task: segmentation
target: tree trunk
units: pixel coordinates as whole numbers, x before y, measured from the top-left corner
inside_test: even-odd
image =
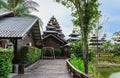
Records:
[[[87,75],[88,73],[88,43],[87,36],[84,31],[84,28],[81,28],[82,40],[82,45],[83,55],[84,67],[84,71]]]

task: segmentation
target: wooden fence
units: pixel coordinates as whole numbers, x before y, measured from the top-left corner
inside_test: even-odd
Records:
[[[73,77],[74,78],[93,78],[91,77],[77,69],[67,60],[66,62],[68,70]]]

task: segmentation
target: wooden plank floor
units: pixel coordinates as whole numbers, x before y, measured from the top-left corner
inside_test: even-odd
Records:
[[[67,70],[65,59],[56,59],[54,60],[40,60],[33,66],[26,71],[25,74],[21,74],[20,76],[20,74],[14,77],[15,78],[72,78]]]

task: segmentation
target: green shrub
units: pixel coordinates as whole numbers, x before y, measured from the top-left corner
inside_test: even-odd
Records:
[[[79,70],[83,72],[84,72],[84,64],[82,59],[78,57],[77,57],[73,54],[72,53],[72,58],[69,60],[72,65]],[[97,71],[95,67],[92,63],[93,62],[89,62],[88,67],[89,75],[93,78],[103,78],[103,76],[98,72]]]
[[[55,50],[55,56],[60,56],[61,54],[61,49],[57,48],[55,48],[54,52]]]
[[[12,67],[12,63],[11,65],[12,62],[13,56],[13,50],[9,49],[6,49],[0,48],[0,78],[8,78],[9,75]]]
[[[51,49],[46,49],[45,56],[51,56]]]
[[[54,49],[55,56],[60,56],[61,54],[61,49],[57,48]],[[46,49],[45,56],[51,56],[52,51],[51,53],[52,50],[50,49]]]
[[[116,56],[111,58],[109,57],[101,57],[100,56],[99,61],[106,61],[111,63],[120,64],[120,57]]]
[[[71,51],[71,53],[75,53],[73,54],[78,57],[82,57],[82,41],[80,40],[76,40],[78,41],[72,41],[70,45]]]
[[[82,59],[77,57],[73,54],[72,53],[72,58],[70,59],[70,63],[76,68],[83,72],[84,72],[84,67],[83,60]]]
[[[34,47],[28,46],[25,46],[21,47],[21,48],[18,59],[18,63],[21,64],[29,64],[35,61],[41,57],[41,49],[36,48]]]
[[[113,62],[117,64],[120,64],[120,56],[117,56],[113,58]]]

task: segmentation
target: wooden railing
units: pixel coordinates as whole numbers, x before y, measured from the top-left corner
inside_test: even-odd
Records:
[[[69,62],[69,60],[66,61],[66,62],[68,70],[73,77],[74,78],[93,78],[91,77],[77,69]]]

